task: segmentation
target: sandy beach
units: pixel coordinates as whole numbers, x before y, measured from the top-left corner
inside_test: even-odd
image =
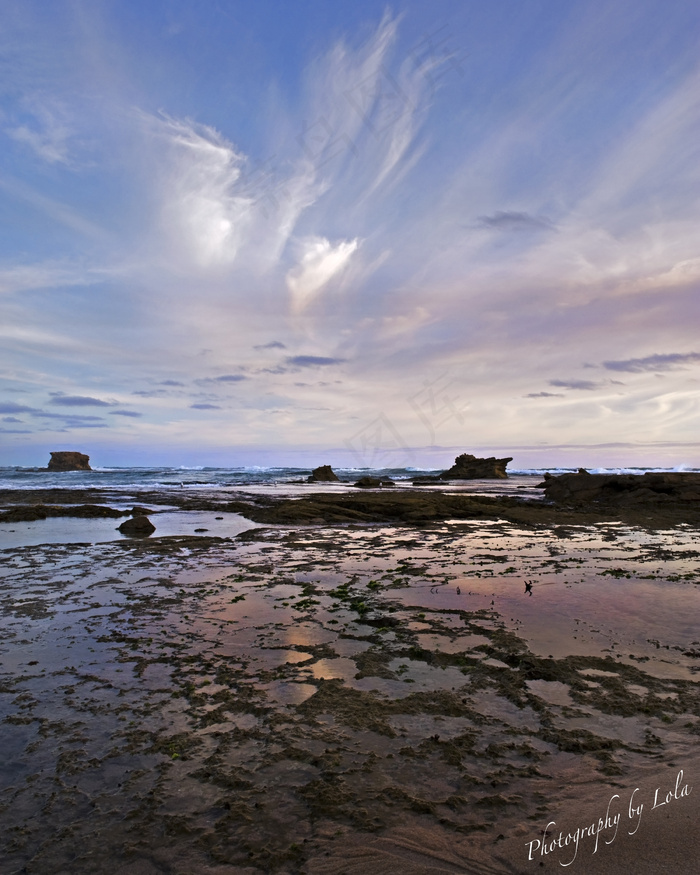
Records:
[[[415,523],[266,524],[240,531],[240,515],[214,508],[200,509],[197,521],[231,527],[233,537],[185,534],[93,544],[65,543],[2,550],[0,688],[2,750],[0,812],[2,873],[308,873],[312,875],[468,872],[695,872],[698,860],[690,829],[698,814],[700,704],[697,611],[700,568],[696,526],[642,527],[616,518],[592,523],[585,513],[522,509],[481,498],[480,518]]]

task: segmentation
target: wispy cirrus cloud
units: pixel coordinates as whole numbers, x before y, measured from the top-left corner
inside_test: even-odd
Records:
[[[36,92],[23,101],[23,115],[26,120],[20,124],[16,121],[7,125],[5,129],[7,135],[17,142],[29,147],[38,158],[50,164],[71,164],[71,155],[70,142],[75,132],[69,121],[69,114],[65,105],[55,99],[48,101]]]
[[[159,117],[142,114],[145,126],[160,146],[162,164],[160,175],[162,205],[161,210],[162,227],[176,246],[184,247],[194,262],[204,268],[234,262],[250,219],[250,212],[253,200],[238,187],[245,158],[228,139],[213,127],[185,119],[178,119],[164,114]]]

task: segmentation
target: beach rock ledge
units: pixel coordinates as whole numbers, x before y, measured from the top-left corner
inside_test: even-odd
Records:
[[[90,471],[92,470],[89,464],[89,456],[80,452],[70,451],[61,451],[57,452],[51,452],[51,458],[48,464],[47,470],[54,471]]]

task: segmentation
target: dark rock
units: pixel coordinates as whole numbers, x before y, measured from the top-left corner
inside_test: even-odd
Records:
[[[89,464],[89,456],[78,452],[68,451],[61,451],[57,452],[51,452],[51,458],[49,462],[47,470],[56,471],[90,471],[92,470]]]
[[[545,475],[544,483],[539,484],[544,490],[546,498],[558,504],[581,505],[589,504],[626,506],[640,504],[654,504],[674,502],[700,502],[700,474],[673,472],[662,473],[648,472],[642,475],[632,474],[591,474],[580,468],[578,473],[563,474],[558,476]]]
[[[366,489],[372,488],[391,487],[395,486],[394,481],[388,478],[377,478],[366,476],[364,476],[354,483],[355,487]]]
[[[506,467],[513,457],[498,459],[494,457],[484,458],[478,458],[473,455],[464,453],[456,458],[453,467],[439,475],[441,480],[464,479],[507,479]]]
[[[24,522],[31,522],[42,519],[46,519],[48,514],[43,506],[40,505],[36,506],[13,508],[3,513],[0,513],[0,522],[7,522],[11,523]]]
[[[146,537],[153,533],[156,529],[147,516],[139,514],[127,520],[117,528],[123,534],[132,537]]]
[[[308,478],[307,482],[311,483],[314,482],[340,482],[338,477],[333,471],[331,465],[324,465],[318,467],[313,470],[311,475]]]
[[[89,504],[69,506],[62,506],[38,504],[28,506],[17,507],[0,514],[0,522],[27,522],[46,519],[48,517],[108,518],[117,518],[127,515],[128,512],[117,510],[106,506]]]
[[[62,508],[54,507],[50,509],[49,515],[54,516],[67,516],[85,518],[117,518],[126,515],[128,512],[118,510],[100,505],[87,504],[83,505],[73,506]]]

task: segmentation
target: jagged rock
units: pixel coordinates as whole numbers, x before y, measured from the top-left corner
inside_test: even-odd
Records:
[[[318,467],[313,470],[311,475],[308,478],[307,482],[311,483],[316,482],[340,482],[338,477],[333,471],[331,465],[324,465]]]
[[[585,505],[592,503],[617,505],[654,504],[674,502],[700,502],[700,474],[675,472],[648,472],[642,475],[632,474],[591,474],[582,469],[576,474],[570,473],[557,476],[547,475],[539,487],[544,489],[545,497],[558,504]]]
[[[395,486],[394,481],[388,478],[377,478],[366,476],[364,476],[354,483],[354,486],[365,489],[372,488],[390,487]]]
[[[118,527],[118,531],[125,535],[132,537],[147,537],[157,529],[146,516],[142,514],[137,514],[124,522]]]
[[[82,453],[70,451],[51,452],[51,456],[47,470],[54,471],[90,471],[92,470],[89,464],[89,456]]]
[[[464,479],[507,479],[506,467],[513,457],[498,459],[494,457],[484,458],[478,458],[471,454],[464,453],[456,457],[453,467],[439,475],[441,480]]]

